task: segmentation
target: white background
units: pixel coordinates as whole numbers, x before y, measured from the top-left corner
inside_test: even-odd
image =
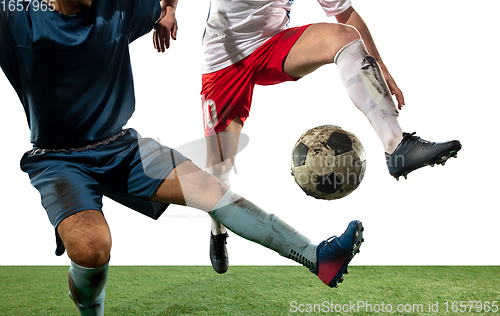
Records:
[[[499,265],[498,240],[499,208],[497,203],[499,146],[497,133],[499,108],[499,74],[497,13],[500,6],[496,1],[481,2],[481,7],[473,8],[468,1],[437,1],[424,5],[409,1],[380,1],[358,0],[353,4],[370,27],[383,59],[405,95],[407,105],[400,114],[400,122],[404,130],[433,141],[459,139],[464,146],[458,158],[450,160],[446,166],[427,167],[410,174],[407,180],[396,181],[387,172],[382,146],[368,121],[349,101],[334,65],[326,66],[298,82],[256,88],[251,115],[242,131],[250,137],[249,146],[238,155],[236,163],[238,174],[232,176],[233,190],[281,218],[316,242],[342,232],[351,219],[361,219],[366,227],[364,244],[361,252],[352,262],[356,265]],[[136,84],[137,110],[129,124],[143,135],[159,139],[164,144],[175,147],[203,138],[200,90],[200,43],[209,4],[209,0],[192,3],[180,1],[178,8],[179,38],[165,54],[158,54],[153,50],[150,33],[131,45],[132,61]],[[0,75],[1,106],[0,127],[2,138],[0,197],[2,204],[0,216],[0,265],[68,265],[68,256],[56,257],[53,229],[40,202],[39,194],[19,167],[19,161],[24,151],[30,149],[29,132],[21,104],[5,77]],[[105,198],[104,212],[113,235],[112,265],[209,265],[209,217],[200,211],[172,205],[159,220],[154,221]],[[311,128],[322,124],[335,124],[355,133],[364,145],[367,156],[367,172],[359,188],[348,197],[335,201],[320,201],[304,195],[290,175],[290,154],[293,146],[302,133]],[[230,233],[228,244],[231,265],[278,265],[295,264],[271,251]],[[294,3],[291,26],[334,20],[326,18],[320,6],[314,0],[301,0]]]

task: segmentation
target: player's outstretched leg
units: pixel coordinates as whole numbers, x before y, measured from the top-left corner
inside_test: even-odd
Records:
[[[377,62],[373,57],[369,56],[361,39],[357,39],[343,47],[336,55],[335,62],[338,66],[340,74],[349,95],[353,102],[367,117],[377,133],[384,146],[388,168],[391,175],[397,179],[401,176],[405,176],[410,172],[424,166],[437,164],[444,164],[451,156],[456,157],[456,153],[461,149],[461,144],[457,140],[441,143],[430,142],[408,133],[403,133],[398,122],[399,113]]]
[[[439,143],[426,141],[415,135],[415,133],[403,133],[404,137],[392,154],[386,153],[386,160],[388,169],[391,175],[395,177],[398,181],[400,176],[402,176],[406,179],[408,173],[419,168],[429,165],[433,167],[436,164],[440,164],[444,165],[447,160],[452,157],[457,157],[457,153],[462,147],[460,142],[456,140]]]
[[[347,271],[347,266],[355,254],[359,252],[359,248],[363,240],[363,227],[360,221],[352,221],[346,231],[339,237],[334,236],[322,242],[318,245],[311,243],[309,239],[304,236],[274,215],[266,212],[250,202],[228,190],[210,214],[230,230],[242,237],[260,244],[277,252],[281,255],[297,262],[307,267],[327,285],[331,287],[337,287],[338,283],[343,281],[343,276]]]
[[[268,213],[244,198],[234,193],[226,185],[207,173],[202,171],[191,162],[187,161],[178,165],[163,182],[151,198],[153,201],[178,204],[193,207],[204,211],[233,232],[244,238],[276,251],[281,255],[297,262],[309,268],[311,272],[318,272],[322,275],[332,275],[328,285],[335,286],[340,280],[343,274],[347,272],[347,265],[359,248],[363,236],[359,235],[362,229],[358,221],[355,228],[350,228],[335,242],[335,238],[327,240],[318,246],[273,214]],[[346,250],[350,255],[343,260]],[[316,267],[318,261],[322,265],[318,268]],[[319,256],[316,251],[323,251]],[[338,266],[337,271],[333,266]],[[356,251],[352,252],[355,246]]]

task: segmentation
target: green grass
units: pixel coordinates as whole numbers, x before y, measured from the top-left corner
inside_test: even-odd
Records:
[[[218,275],[209,266],[197,267],[188,266],[132,267],[111,266],[109,271],[106,295],[106,315],[208,315],[212,316],[227,315],[343,315],[500,315],[500,310],[495,313],[478,311],[468,303],[465,312],[458,311],[460,301],[488,302],[499,301],[496,305],[500,305],[500,266],[406,267],[353,266],[344,282],[336,289],[329,289],[304,268],[296,266],[276,267],[232,266],[226,274]],[[77,315],[76,308],[68,297],[67,278],[68,267],[18,267],[2,266],[0,270],[0,315]],[[408,310],[412,308],[415,312],[397,312],[399,303]],[[438,305],[438,312],[429,312],[429,303]],[[365,303],[356,312],[348,306],[357,307],[358,301]],[[337,313],[334,307],[349,309],[345,312]],[[391,305],[393,313],[382,313],[389,308],[387,304]],[[371,304],[372,313],[366,304]],[[448,302],[448,314],[445,303]],[[317,313],[312,312],[315,306]]]

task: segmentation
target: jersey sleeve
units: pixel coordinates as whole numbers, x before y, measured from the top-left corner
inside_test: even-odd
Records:
[[[127,27],[127,32],[129,36],[129,43],[142,36],[150,32],[161,13],[161,6],[159,0],[120,0],[122,8],[122,12],[125,26]]]
[[[343,12],[348,9],[351,5],[351,1],[349,0],[317,0],[322,7],[328,17],[335,16]]]

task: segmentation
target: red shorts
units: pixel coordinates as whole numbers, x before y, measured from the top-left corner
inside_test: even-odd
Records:
[[[202,100],[205,136],[207,137],[226,129],[232,120],[239,117],[243,123],[249,115],[255,83],[261,85],[271,85],[287,81],[295,81],[299,78],[292,78],[283,71],[284,60],[295,43],[309,25],[292,28],[282,31],[271,38],[249,56],[234,64],[216,72],[202,75]]]

